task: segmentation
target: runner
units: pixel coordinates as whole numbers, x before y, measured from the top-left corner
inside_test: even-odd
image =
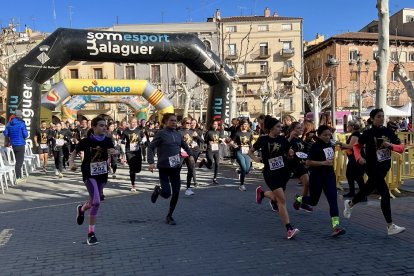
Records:
[[[176,223],[172,216],[178,201],[179,193],[181,184],[180,179],[180,154],[182,147],[189,156],[189,161],[194,167],[194,160],[192,156],[192,151],[184,141],[176,129],[177,125],[177,119],[174,113],[165,113],[162,122],[165,126],[164,128],[158,131],[153,141],[149,145],[147,151],[147,158],[149,165],[149,169],[152,173],[157,166],[159,173],[159,179],[161,186],[157,185],[154,187],[154,191],[151,197],[152,203],[155,203],[160,194],[164,199],[171,196],[169,211],[166,218],[166,223],[170,225],[175,225]],[[156,166],[154,163],[154,153],[156,148],[157,149],[158,161]]]
[[[70,166],[72,170],[76,170],[74,160],[78,152],[84,151],[84,158],[81,165],[82,177],[89,194],[89,200],[82,205],[77,205],[77,215],[76,220],[78,225],[82,225],[84,221],[84,213],[90,209],[87,245],[95,245],[99,243],[95,235],[96,218],[100,204],[100,191],[107,182],[108,178],[108,167],[107,165],[108,155],[117,154],[117,153],[110,138],[106,136],[106,129],[107,131],[106,121],[102,118],[98,117],[93,119],[91,123],[92,128],[88,133],[87,138],[81,140],[78,145],[75,151],[72,152],[70,160]]]
[[[252,140],[253,136],[250,130],[249,122],[243,118],[240,122],[240,130],[235,133],[234,138],[231,144],[235,150],[235,156],[238,163],[240,167],[238,171],[240,183],[239,188],[240,191],[246,191],[245,182],[245,176],[250,172],[251,164],[251,160],[248,154],[249,150],[252,145]]]
[[[266,135],[260,136],[254,145],[249,151],[249,155],[255,162],[259,162],[263,161],[264,165],[263,174],[265,182],[271,191],[265,191],[260,185],[256,190],[256,202],[260,205],[264,197],[277,202],[279,211],[279,216],[285,225],[287,232],[287,238],[291,239],[300,232],[299,230],[291,225],[286,205],[284,190],[289,178],[289,171],[287,165],[288,159],[292,159],[294,154],[290,147],[289,143],[285,137],[281,136],[281,124],[276,118],[270,118],[265,121],[264,126],[266,130],[270,134]],[[254,155],[254,151],[259,151],[263,154],[261,158]]]
[[[213,184],[219,184],[217,180],[217,176],[219,163],[219,143],[224,142],[223,133],[218,129],[219,121],[214,121],[211,125],[209,131],[205,134],[205,138],[204,140],[207,145],[207,151],[206,153],[207,159],[203,159],[199,162],[198,167],[200,168],[205,165],[208,169],[212,169],[213,165],[213,159],[214,161],[214,167]]]
[[[339,213],[337,201],[336,178],[333,166],[334,152],[334,148],[330,141],[332,135],[331,128],[326,125],[322,125],[317,129],[318,140],[313,144],[305,164],[310,168],[309,187],[310,196],[296,196],[296,199],[294,203],[294,207],[297,211],[302,204],[307,204],[315,207],[318,203],[323,190],[328,201],[333,230],[331,236],[338,236],[346,233],[345,229],[340,226],[339,217]]]
[[[46,121],[41,121],[41,124],[40,129],[37,130],[34,137],[34,141],[35,145],[38,149],[39,154],[41,162],[43,163],[42,170],[43,172],[47,172],[47,168],[49,151],[49,145],[48,145],[50,138],[51,134],[50,129],[47,128],[47,124]]]
[[[63,147],[66,143],[70,143],[71,138],[70,136],[70,132],[66,131],[67,130],[62,129],[62,124],[59,122],[55,124],[56,128],[51,137],[51,142],[53,150],[53,153],[55,165],[55,175],[59,177],[59,178],[63,178],[63,173],[62,175],[64,163],[63,148]]]
[[[364,131],[357,143],[353,147],[356,160],[361,165],[365,165],[365,171],[369,177],[363,188],[355,196],[352,200],[344,200],[345,207],[344,212],[344,218],[350,218],[353,206],[359,202],[365,197],[371,194],[375,188],[381,196],[381,209],[388,226],[387,231],[388,235],[393,235],[404,231],[406,228],[395,225],[392,220],[389,189],[385,179],[387,173],[391,167],[391,150],[399,152],[404,152],[404,146],[396,135],[390,130],[384,127],[384,113],[382,109],[373,109],[370,113],[370,118],[373,123],[370,129]],[[361,149],[365,147],[365,159],[361,155]]]
[[[144,132],[140,129],[139,130],[137,120],[134,116],[130,121],[130,128],[128,128],[123,131],[122,138],[125,142],[126,159],[129,166],[129,172],[131,184],[131,192],[136,192],[135,184],[136,178],[137,173],[141,172],[142,164],[141,146],[142,140],[144,136]]]
[[[107,136],[110,137],[114,145],[114,147],[119,153],[119,147],[118,143],[119,137],[118,133],[115,129],[115,125],[116,124],[112,123],[108,125]],[[112,178],[116,179],[117,162],[118,158],[118,154],[114,154],[116,155],[110,155],[109,160],[110,166],[112,170]]]
[[[198,186],[197,185],[197,181],[194,160],[190,160],[189,155],[182,148],[180,155],[181,163],[181,167],[185,161],[187,168],[187,184],[186,188],[185,195],[190,196],[195,194],[191,188],[191,180],[194,179],[194,187]],[[185,143],[192,149],[193,153],[193,159],[195,159],[194,155],[195,153],[193,149],[199,147],[194,137],[199,135],[195,131],[190,129],[191,123],[191,118],[184,118],[182,123],[183,127],[180,132]]]

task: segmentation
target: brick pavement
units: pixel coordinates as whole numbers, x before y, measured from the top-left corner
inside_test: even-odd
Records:
[[[295,211],[292,206],[293,195],[301,191],[296,179],[290,181],[287,190],[288,208],[292,223],[302,230],[295,240],[287,240],[284,227],[275,213],[270,210],[267,199],[259,206],[254,201],[255,188],[263,182],[260,173],[252,173],[247,180],[248,192],[239,192],[234,169],[227,166],[220,173],[220,186],[203,186],[195,190],[196,196],[185,197],[183,189],[174,217],[179,225],[169,226],[164,223],[169,201],[160,198],[154,206],[148,199],[158,175],[145,171],[139,175],[139,193],[133,195],[129,191],[127,169],[121,169],[119,178],[108,184],[105,191],[107,198],[101,205],[96,231],[100,244],[92,247],[86,245],[87,223],[79,227],[75,222],[75,206],[86,198],[86,192],[79,173],[68,172],[64,179],[60,180],[51,173],[47,175],[39,173],[32,175],[28,182],[11,188],[5,195],[0,195],[0,241],[1,275],[257,275],[414,275],[413,251],[414,207],[414,197],[402,197],[392,201],[393,216],[396,223],[408,228],[407,232],[387,238],[385,222],[382,216],[377,198],[373,195],[367,204],[362,204],[355,207],[351,220],[340,220],[349,233],[337,238],[331,238],[329,211],[325,197],[321,197],[320,204],[312,214]],[[212,172],[202,168],[199,173],[200,183],[210,182]],[[343,209],[342,199],[338,199],[341,214]]]

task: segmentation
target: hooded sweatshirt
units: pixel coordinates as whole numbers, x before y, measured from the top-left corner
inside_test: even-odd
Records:
[[[15,117],[8,123],[4,132],[5,137],[9,137],[12,146],[23,146],[26,144],[25,140],[28,136],[28,134],[25,123],[22,119]]]

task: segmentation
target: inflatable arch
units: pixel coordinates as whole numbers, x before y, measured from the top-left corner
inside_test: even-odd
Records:
[[[139,33],[93,30],[83,30],[59,28],[12,66],[9,70],[7,108],[7,118],[18,109],[23,110],[23,117],[31,137],[40,124],[41,85],[60,70],[72,60],[103,62],[136,63],[154,63],[158,62],[175,63],[183,63],[199,77],[210,86],[207,114],[208,122],[214,119],[228,122],[230,105],[229,99],[234,73],[230,68],[222,64],[221,60],[199,39],[195,35],[182,33],[173,34],[159,33]]]
[[[126,103],[134,109],[139,110],[148,104],[141,100],[141,96],[157,109],[160,115],[167,113],[174,113],[173,105],[163,93],[146,80],[119,80],[97,79],[92,80],[84,79],[66,79],[53,86],[53,88],[42,96],[41,101],[42,106],[52,110],[63,103],[69,97],[75,95],[64,105],[63,112],[64,117],[71,118],[87,103],[92,102],[117,102]]]

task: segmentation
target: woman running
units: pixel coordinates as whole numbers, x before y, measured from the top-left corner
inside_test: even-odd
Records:
[[[62,175],[64,164],[63,148],[65,144],[69,144],[71,141],[70,132],[69,132],[64,129],[62,129],[62,125],[60,122],[56,124],[56,129],[53,133],[51,137],[55,166],[55,175],[59,177],[59,178],[63,178],[63,173]]]
[[[284,190],[290,176],[290,172],[288,169],[288,159],[292,160],[294,152],[290,148],[289,143],[286,138],[280,135],[282,126],[278,120],[274,118],[270,118],[265,121],[265,128],[268,132],[268,135],[260,136],[249,152],[249,156],[256,162],[263,161],[264,165],[263,174],[265,182],[271,191],[265,191],[260,185],[256,190],[256,202],[260,205],[264,197],[277,202],[280,217],[285,225],[287,232],[287,238],[291,239],[300,232],[299,230],[291,225],[286,205]],[[254,155],[254,151],[261,151],[262,156],[261,158]]]
[[[178,201],[181,183],[180,178],[180,171],[181,169],[180,154],[182,147],[189,156],[189,161],[194,166],[194,161],[191,150],[183,139],[180,133],[176,130],[177,126],[177,118],[175,114],[167,113],[163,117],[162,122],[165,126],[164,128],[158,131],[153,141],[149,145],[147,149],[147,158],[149,165],[149,169],[152,173],[156,167],[158,168],[160,185],[155,185],[151,199],[152,203],[155,203],[159,195],[164,198],[168,198],[171,196],[169,211],[166,218],[166,223],[170,225],[175,225],[176,223],[172,216]],[[158,158],[157,165],[154,164],[154,157],[155,149],[157,149],[157,154]]]
[[[91,124],[92,128],[88,133],[87,138],[81,140],[71,155],[70,164],[72,170],[77,170],[73,160],[80,151],[84,151],[84,157],[81,166],[82,177],[89,194],[89,200],[82,205],[77,205],[77,224],[82,225],[84,221],[84,213],[90,209],[87,245],[96,245],[98,241],[95,235],[96,218],[100,204],[100,192],[103,186],[107,183],[108,177],[108,164],[107,166],[108,155],[117,154],[111,139],[106,134],[107,129],[106,122],[103,118],[97,117],[92,120]]]
[[[345,207],[344,212],[344,218],[350,218],[353,206],[359,202],[365,197],[372,193],[375,188],[381,196],[381,209],[387,224],[387,231],[388,235],[393,235],[404,231],[406,228],[395,225],[392,220],[389,189],[385,179],[387,173],[391,167],[391,150],[402,153],[404,150],[404,146],[394,132],[384,127],[384,113],[382,109],[375,109],[370,112],[370,118],[373,122],[371,128],[363,132],[357,143],[353,147],[356,160],[361,165],[365,165],[365,171],[369,177],[363,188],[355,196],[352,200],[344,200]],[[361,155],[361,149],[365,147],[365,159]]]
[[[108,127],[107,134],[108,137],[110,137],[114,145],[114,147],[117,151],[118,153],[120,148],[118,144],[119,136],[118,132],[115,129],[115,125],[114,123],[110,123]],[[112,171],[112,178],[116,178],[118,154],[113,154],[112,156],[111,154],[109,160]]]
[[[317,130],[318,139],[312,146],[306,161],[306,165],[310,168],[309,187],[309,191],[310,195],[300,196],[296,196],[294,207],[297,211],[302,204],[307,204],[315,207],[318,203],[323,190],[328,201],[333,231],[331,235],[333,236],[337,236],[345,234],[345,229],[340,226],[339,217],[339,213],[337,201],[336,178],[333,166],[334,158],[334,148],[330,141],[332,135],[331,128],[326,125],[321,125]]]
[[[248,154],[252,144],[253,135],[250,130],[250,126],[247,120],[244,119],[240,121],[240,130],[236,132],[233,138],[234,139],[231,143],[235,150],[235,156],[240,168],[238,171],[240,181],[239,190],[242,191],[246,191],[245,182],[245,176],[250,172],[251,166],[251,159]]]

